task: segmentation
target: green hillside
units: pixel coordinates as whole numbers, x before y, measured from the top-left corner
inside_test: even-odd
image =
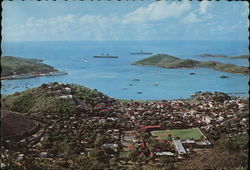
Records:
[[[159,54],[152,56],[141,60],[134,63],[137,64],[147,65],[150,64],[150,65],[153,64],[169,63],[180,61],[180,60],[182,60],[176,57],[165,54]]]
[[[2,107],[4,110],[8,110],[16,112],[22,113],[30,117],[43,122],[50,122],[48,115],[50,115],[49,117],[58,117],[58,115],[65,116],[67,117],[72,114],[76,113],[77,109],[84,109],[86,112],[85,106],[88,105],[94,106],[100,103],[101,100],[108,98],[108,97],[97,91],[86,88],[82,86],[70,84],[66,85],[58,83],[54,83],[50,84],[44,84],[40,87],[27,90],[20,93],[18,92],[12,95],[4,96],[2,100]],[[70,89],[70,92],[66,91]],[[93,111],[93,115],[95,114]]]
[[[7,56],[2,56],[1,59],[2,73],[2,77],[9,76],[16,74],[20,74],[37,73],[45,73],[45,74],[50,72],[57,71],[55,68],[46,64],[42,63],[41,64],[42,60],[34,59],[23,58],[19,57]]]
[[[198,61],[190,59],[182,59],[172,56],[165,54],[158,54],[138,61],[132,64],[137,65],[149,65],[166,68],[189,68],[202,67],[211,68],[216,70],[221,71],[232,73],[241,74],[249,74],[249,70],[247,67],[234,65],[232,64],[226,64],[218,62],[212,61]]]

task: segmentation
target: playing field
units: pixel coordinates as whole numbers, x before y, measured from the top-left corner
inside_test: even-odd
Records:
[[[183,139],[191,139],[198,140],[204,137],[203,135],[198,128],[192,128],[188,129],[177,129],[169,130],[153,131],[151,132],[152,136],[157,136],[158,139],[169,140],[169,136],[171,133],[172,138],[180,137],[178,138]]]

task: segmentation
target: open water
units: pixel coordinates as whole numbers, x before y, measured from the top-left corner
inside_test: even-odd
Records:
[[[149,66],[140,66],[130,65],[134,62],[151,55],[131,55],[130,52],[151,52],[155,54],[167,54],[182,58],[189,58],[199,60],[214,60],[220,62],[248,66],[248,59],[237,59],[209,58],[199,57],[199,55],[204,53],[217,54],[222,54],[232,56],[248,54],[248,42],[242,41],[77,41],[73,42],[2,42],[2,55],[7,55],[30,58],[36,58],[44,60],[44,63],[51,65],[62,71],[66,71],[68,75],[57,76],[39,77],[29,79],[9,80],[2,81],[1,94],[10,94],[30,88],[37,87],[44,83],[52,82],[73,83],[83,85],[92,89],[96,89],[111,97],[122,99],[152,100],[188,98],[197,91],[219,91],[228,93],[237,92],[243,92],[248,93],[248,85],[249,77],[245,75],[239,75],[227,73],[206,68],[184,69],[166,69]],[[100,55],[101,53],[119,56],[119,58],[93,58],[94,55]],[[228,79],[220,79],[222,75],[228,76]],[[190,71],[196,73],[195,75],[189,75]],[[140,79],[140,81],[131,81],[134,79]],[[153,86],[156,82],[159,86]],[[249,94],[241,94],[246,97]],[[88,63],[83,61],[88,59]],[[137,92],[142,92],[142,94],[137,94]]]

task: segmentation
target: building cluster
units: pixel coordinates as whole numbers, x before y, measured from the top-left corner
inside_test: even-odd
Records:
[[[62,161],[66,154],[70,153],[81,156],[83,155],[88,156],[93,148],[108,150],[109,157],[113,157],[125,152],[130,152],[136,149],[138,157],[156,157],[167,156],[174,157],[191,153],[193,148],[208,147],[212,144],[205,138],[199,141],[190,139],[182,139],[160,140],[156,142],[149,141],[152,137],[150,133],[152,130],[173,129],[199,128],[205,131],[222,124],[227,121],[238,118],[240,114],[247,109],[248,105],[244,98],[224,96],[219,93],[219,100],[215,99],[216,95],[210,98],[211,94],[201,95],[197,98],[186,100],[154,101],[139,102],[137,101],[119,101],[108,97],[100,93],[95,93],[86,99],[77,94],[75,89],[69,86],[60,84],[51,84],[44,87],[48,89],[59,98],[66,100],[73,101],[78,109],[77,112],[59,115],[49,112],[35,118],[41,122],[41,129],[34,134],[18,142],[14,141],[7,141],[8,147],[14,150],[18,148],[18,154],[15,161],[20,162],[27,155],[31,152],[38,159],[48,159]],[[232,125],[233,129],[241,128],[240,132],[246,132],[248,128],[248,118],[242,118],[241,123],[242,126],[236,126]],[[9,149],[0,149],[4,157],[8,156]],[[105,140],[98,143],[97,136],[105,136]],[[141,137],[143,133],[146,137]]]

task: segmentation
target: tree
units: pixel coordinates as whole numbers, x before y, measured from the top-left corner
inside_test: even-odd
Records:
[[[97,147],[99,147],[103,145],[107,140],[106,136],[105,136],[99,135],[101,136],[97,136],[94,142],[94,145]]]
[[[94,160],[92,165],[91,169],[98,170],[104,169],[108,167],[109,166],[105,163],[97,160]]]
[[[136,160],[137,162],[138,156],[138,151],[135,149],[131,151],[130,152],[128,156],[128,157],[130,160],[135,162]]]
[[[112,168],[116,168],[119,166],[117,164],[119,160],[117,157],[115,157],[109,160],[110,166]]]
[[[104,162],[107,162],[107,159],[106,154],[104,150],[96,149],[92,149],[90,152],[90,156],[92,159]]]
[[[160,142],[159,144],[158,140],[153,139],[149,144],[149,148],[151,152],[158,148],[159,146],[160,148]]]
[[[165,166],[171,163],[173,163],[174,159],[174,158],[167,156],[162,156],[160,159],[160,163]]]

